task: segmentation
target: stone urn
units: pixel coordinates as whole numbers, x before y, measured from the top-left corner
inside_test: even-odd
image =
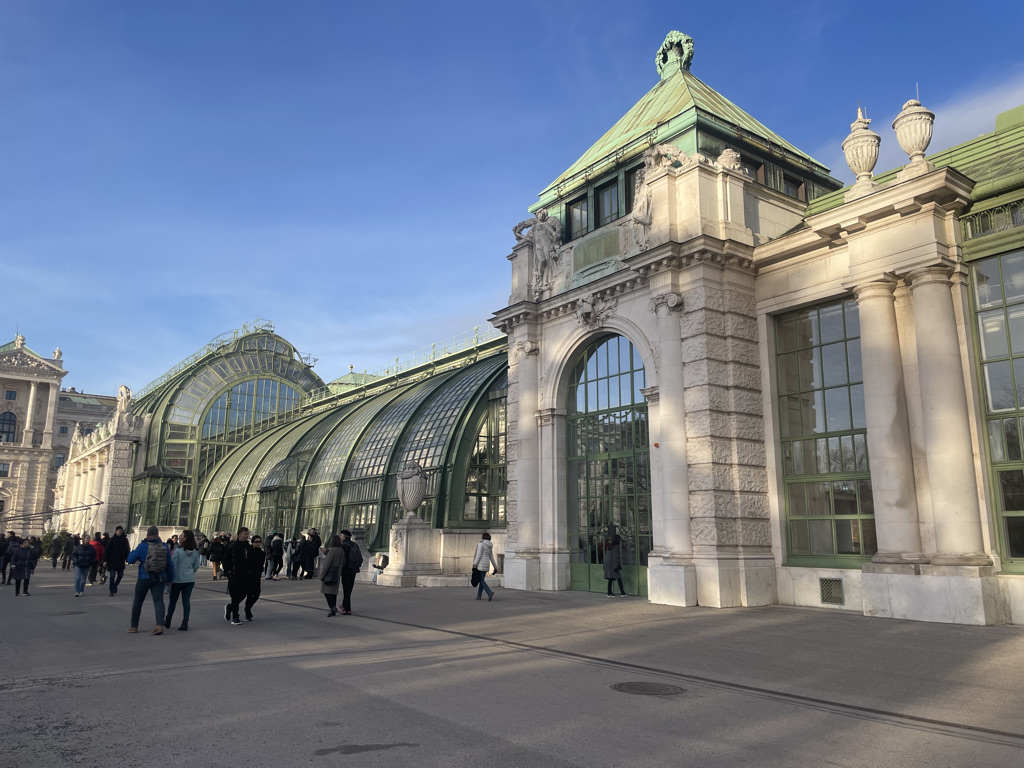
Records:
[[[864,117],[862,109],[858,107],[857,119],[851,124],[851,134],[842,142],[842,147],[848,166],[857,175],[857,185],[870,183],[872,172],[878,159],[880,142],[880,136],[869,129],[870,120]]]
[[[931,141],[935,114],[923,107],[918,100],[912,99],[905,103],[901,112],[894,120],[892,126],[895,131],[898,142],[903,150],[908,154],[911,163],[918,163],[924,160],[924,154]]]
[[[426,473],[417,461],[409,461],[398,474],[397,485],[399,500],[406,512],[406,518],[415,515],[425,496],[427,477]]]

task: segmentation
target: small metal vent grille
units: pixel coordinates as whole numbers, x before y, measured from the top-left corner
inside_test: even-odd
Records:
[[[841,605],[845,605],[845,598],[842,578],[819,578],[821,604]]]

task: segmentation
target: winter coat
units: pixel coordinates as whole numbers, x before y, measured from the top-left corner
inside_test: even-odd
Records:
[[[96,550],[86,542],[75,547],[72,556],[72,562],[77,567],[84,568],[88,568],[96,561]]]
[[[95,562],[104,562],[104,547],[101,541],[94,540],[89,542],[95,551]]]
[[[488,540],[482,540],[478,543],[473,562],[473,567],[486,573],[489,569],[492,564],[496,573],[497,571],[497,564],[493,555],[493,543]]]
[[[275,537],[270,544],[270,554],[274,559],[279,560],[283,559],[284,551],[283,541],[281,537]]]
[[[335,547],[330,549],[321,561],[318,576],[321,581],[321,592],[324,594],[331,594],[335,595],[339,594],[340,580],[341,571],[344,567],[346,561],[345,552],[343,547]],[[339,579],[333,584],[327,584],[322,581],[329,569],[334,567],[338,568]]]
[[[130,545],[126,535],[115,535],[109,539],[108,545],[105,549],[105,559],[108,570],[115,571],[120,571],[125,568],[128,555],[130,551]]]
[[[145,562],[149,546],[161,546],[166,548],[166,546],[159,538],[159,536],[147,537],[147,538],[140,542],[136,548],[132,550],[126,559],[126,564],[131,564],[138,563],[138,579],[151,579],[150,575],[145,569]],[[172,560],[168,551],[167,564],[164,572],[165,582],[174,582],[174,572]]]
[[[606,543],[606,547],[604,553],[604,577],[607,579],[617,579],[621,578],[621,540],[617,535],[610,543]]]
[[[61,539],[58,537],[54,537],[50,545],[49,550],[49,554],[51,557],[55,557],[61,554],[63,546]]]
[[[318,549],[312,541],[308,540],[304,540],[299,543],[296,553],[296,556],[307,571],[312,571],[317,558]]]
[[[72,554],[75,547],[75,544],[73,538],[69,536],[63,542],[62,555],[69,556]]]
[[[200,566],[200,556],[197,550],[186,550],[180,547],[174,550],[171,556],[173,563],[175,578],[175,582],[180,584],[187,583],[194,583],[196,580],[196,572]]]
[[[11,571],[10,578],[15,580],[26,579],[30,578],[32,571],[37,563],[37,558],[31,547],[19,547],[10,554],[10,559]]]
[[[349,564],[351,560],[350,553],[353,549],[358,550],[358,544],[352,540],[346,539],[342,542],[342,546],[345,552],[346,564],[344,571],[345,573],[350,574],[358,573],[361,569],[359,565]]]
[[[209,544],[209,547],[207,556],[210,561],[215,562],[219,562],[223,559],[226,549],[225,545],[220,540],[216,540]]]

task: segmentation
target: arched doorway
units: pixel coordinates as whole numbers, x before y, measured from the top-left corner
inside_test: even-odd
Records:
[[[566,393],[567,430],[567,516],[572,590],[605,591],[603,568],[606,541],[613,527],[622,538],[622,574],[628,594],[647,596],[647,557],[652,547],[648,410],[642,390],[647,384],[641,356],[628,339],[614,334],[596,339],[580,353],[572,369]]]

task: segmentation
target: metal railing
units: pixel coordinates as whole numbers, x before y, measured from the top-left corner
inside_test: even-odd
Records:
[[[268,331],[273,332],[275,328],[273,321],[258,318],[250,323],[243,324],[241,328],[226,332],[214,338],[199,350],[183,360],[159,377],[150,382],[132,396],[136,400],[151,392],[207,355],[238,339],[243,336],[258,331]]]
[[[964,216],[960,219],[964,240],[974,239],[998,232],[1016,228],[1024,227],[1024,198]]]

